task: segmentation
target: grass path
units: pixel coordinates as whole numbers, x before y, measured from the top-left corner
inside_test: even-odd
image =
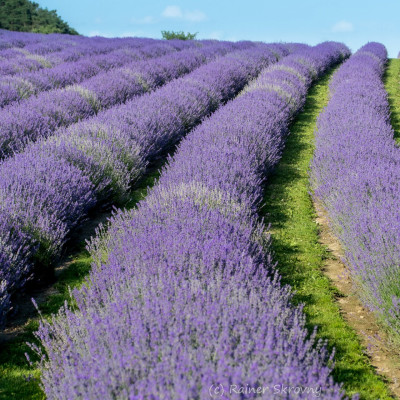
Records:
[[[388,93],[388,98],[390,106],[391,116],[391,123],[395,132],[394,136],[398,144],[400,144],[400,59],[389,59],[388,62],[384,77],[385,88]]]
[[[340,297],[339,291],[334,288],[322,271],[322,267],[330,253],[319,242],[319,234],[315,213],[309,192],[308,171],[314,148],[314,134],[317,116],[328,102],[328,83],[333,72],[326,75],[310,90],[304,110],[293,123],[282,158],[274,173],[267,181],[261,214],[267,222],[271,223],[270,232],[272,236],[272,250],[284,283],[290,284],[296,292],[293,302],[306,304],[304,309],[310,329],[318,325],[318,338],[328,339],[330,348],[336,348],[334,378],[338,382],[343,382],[345,391],[349,395],[359,393],[362,399],[380,400],[392,398],[382,378],[375,374],[355,332],[349,327],[342,317],[336,298]]]
[[[39,383],[39,371],[29,366],[25,354],[28,353],[34,362],[34,358],[26,342],[33,342],[34,338],[33,333],[38,329],[38,318],[32,318],[26,325],[22,334],[18,335],[15,339],[0,345],[0,400],[9,400],[13,399],[20,400],[40,400],[45,399],[44,394],[40,388]],[[50,317],[50,315],[56,313],[65,301],[69,299],[69,287],[73,288],[81,285],[90,271],[91,258],[85,248],[85,243],[80,243],[80,249],[73,257],[70,266],[61,273],[54,287],[56,293],[49,296],[45,302],[40,304],[39,307],[44,317]],[[138,184],[131,193],[126,206],[127,209],[134,208],[138,202],[146,196],[147,192],[147,188],[153,186],[160,173],[160,169],[164,162],[160,162],[155,164]]]

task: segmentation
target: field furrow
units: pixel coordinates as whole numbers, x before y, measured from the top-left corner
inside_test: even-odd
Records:
[[[388,93],[388,99],[390,106],[390,112],[391,124],[394,130],[394,137],[399,145],[400,139],[400,59],[389,59],[388,62],[384,77],[385,88]]]

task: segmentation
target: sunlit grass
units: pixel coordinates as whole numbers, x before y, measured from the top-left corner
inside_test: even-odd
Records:
[[[384,79],[385,87],[388,93],[388,98],[390,106],[391,116],[391,123],[395,132],[394,131],[394,136],[398,144],[400,144],[400,59],[389,59],[387,68],[385,72]]]

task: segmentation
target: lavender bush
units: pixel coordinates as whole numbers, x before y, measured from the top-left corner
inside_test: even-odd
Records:
[[[91,55],[79,59],[78,61],[64,62],[57,65],[52,68],[46,68],[36,71],[21,72],[12,76],[5,76],[0,79],[0,107],[3,107],[15,101],[20,101],[40,92],[62,87],[83,81],[103,71],[106,71],[112,68],[119,67],[135,60],[146,58],[147,53],[146,48],[133,50],[125,47],[105,54],[100,54],[95,56]],[[174,47],[166,45],[164,55],[169,51],[175,51]],[[162,55],[154,51],[153,56],[158,56]],[[150,45],[149,47],[159,46],[157,45]]]
[[[290,305],[291,294],[288,287],[282,287],[274,271],[273,261],[267,251],[268,241],[256,212],[261,198],[261,182],[279,159],[291,119],[303,106],[307,89],[315,78],[350,53],[344,45],[327,42],[312,48],[302,48],[277,64],[266,68],[238,97],[221,108],[183,139],[175,155],[164,170],[158,183],[134,211],[117,213],[111,220],[108,232],[100,234],[91,244],[90,249],[95,260],[87,285],[73,293],[76,304],[73,311],[66,305],[50,323],[43,321],[37,334],[45,351],[33,346],[40,355],[43,387],[48,399],[189,399],[208,399],[211,385],[222,385],[226,390],[232,386],[270,387],[264,398],[314,398],[316,389],[326,399],[342,399],[342,391],[330,376],[329,357],[323,344],[308,334],[301,308]],[[290,394],[274,391],[275,385],[310,388]],[[236,398],[226,391],[222,398]],[[214,78],[205,74],[204,80]]]
[[[30,146],[23,152],[0,163],[0,209],[9,216],[11,223],[28,235],[28,243],[35,247],[29,250],[25,263],[4,263],[5,273],[11,288],[18,287],[15,281],[19,282],[25,274],[20,271],[21,265],[32,265],[31,261],[37,261],[42,267],[50,264],[57,257],[71,230],[85,215],[89,208],[104,200],[115,201],[122,200],[137,177],[143,174],[147,162],[181,138],[186,132],[243,88],[248,81],[257,75],[263,66],[276,62],[279,55],[288,53],[284,46],[259,44],[250,49],[238,51],[204,65],[186,76],[175,80],[158,90],[102,113],[92,119],[59,131],[53,136]],[[0,242],[0,246],[11,247],[13,241],[3,231]],[[179,70],[183,67],[175,62],[175,68]]]
[[[138,38],[122,38],[109,39],[98,37],[92,38],[80,37],[78,36],[74,37],[62,35],[43,35],[34,34],[32,41],[22,46],[21,40],[17,42],[18,46],[13,46],[0,50],[0,70],[2,75],[14,75],[20,73],[31,71],[38,71],[44,69],[51,68],[65,62],[77,61],[82,58],[104,54],[111,52],[117,49],[135,49],[158,42],[162,47],[167,44],[152,39]],[[12,44],[12,37],[19,32],[9,32],[5,35]],[[179,44],[175,41],[171,42],[174,47],[183,48],[188,46]]]
[[[345,252],[345,259],[358,292],[365,305],[377,313],[378,317],[390,331],[392,338],[398,341],[400,337],[400,288],[399,281],[400,269],[400,215],[399,211],[400,193],[400,153],[393,137],[393,130],[390,124],[390,113],[387,95],[382,80],[387,58],[386,48],[378,43],[368,43],[350,58],[335,75],[330,85],[331,98],[327,107],[318,119],[318,128],[316,134],[316,149],[311,172],[311,180],[316,198],[328,212],[330,223],[341,243]]]
[[[96,46],[96,42],[91,41],[83,46],[74,46],[72,55],[69,47],[53,57],[46,57],[47,67],[33,71],[21,71],[12,75],[4,73],[0,81],[0,108],[16,101],[20,101],[34,94],[56,88],[61,88],[71,84],[78,83],[102,72],[140,60],[157,57],[179,50],[209,46],[210,41],[191,41],[182,43],[182,41],[158,41],[154,40],[149,44],[147,40],[141,39],[134,39],[130,41],[117,41],[112,48],[107,41],[102,47]],[[10,64],[10,54],[5,55],[8,64],[0,62],[0,69],[9,65],[20,65],[26,61],[20,51],[13,51],[21,55],[17,59],[13,57]],[[128,70],[133,65],[127,65]]]
[[[235,46],[228,43],[221,43],[194,49],[189,49],[150,60],[133,63],[95,76],[76,85],[70,86],[64,89],[59,89],[41,93],[37,96],[28,99],[20,104],[13,104],[0,110],[0,153],[4,157],[15,151],[21,151],[26,145],[30,141],[51,135],[57,128],[71,124],[94,115],[101,109],[105,109],[117,104],[123,103],[134,97],[150,91],[167,82],[191,71],[203,64],[209,62],[219,55],[223,55],[232,50]],[[159,45],[155,44],[155,55],[159,55]]]

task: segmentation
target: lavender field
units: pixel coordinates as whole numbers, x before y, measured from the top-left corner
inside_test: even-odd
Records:
[[[400,213],[400,161],[394,123],[396,108],[383,81],[388,67],[388,53],[383,43],[369,42],[353,53],[342,42],[326,41],[313,46],[295,42],[275,42],[92,37],[0,31],[0,376],[0,398],[37,399],[263,399],[389,399],[399,395],[396,367],[384,374],[367,356],[362,336],[341,311],[338,290],[324,275],[325,248],[320,246],[314,205],[326,215],[327,225],[341,250],[353,295],[382,332],[382,343],[395,355],[400,353]],[[284,218],[304,219],[313,232],[296,234],[280,247]],[[293,197],[302,202],[300,209],[277,186],[293,189],[303,173],[302,188]],[[294,255],[285,266],[285,254],[296,254],[313,234],[316,238],[304,256]],[[81,257],[74,249],[81,244],[87,266],[84,273],[74,273]],[[273,212],[273,200],[290,213],[288,218]],[[28,313],[23,298],[31,299],[38,310]],[[302,145],[309,146],[310,162],[300,157]],[[297,272],[316,265],[312,279]],[[105,223],[96,223],[98,215],[110,215]],[[400,99],[400,72],[394,88]],[[281,167],[290,169],[279,183]],[[308,129],[303,143],[294,141]],[[84,230],[96,224],[95,233]],[[64,275],[56,274],[62,265]]]

